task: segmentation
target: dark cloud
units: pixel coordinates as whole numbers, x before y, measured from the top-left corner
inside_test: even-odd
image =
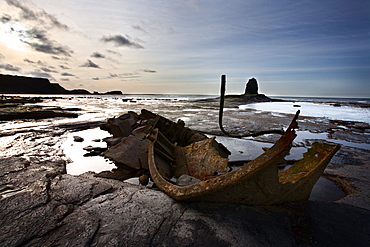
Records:
[[[64,57],[63,58],[56,56],[52,55],[51,58],[55,60],[59,60],[68,61],[69,59],[70,58]]]
[[[100,66],[92,62],[92,61],[88,59],[87,62],[80,66],[81,67],[98,68],[100,68]]]
[[[69,31],[69,27],[67,25],[63,24],[57,20],[57,18],[52,15],[49,14],[44,11],[43,12],[44,16],[46,16],[49,20],[53,27],[54,27],[58,28],[62,30]]]
[[[32,64],[33,64],[37,63],[33,61],[26,58],[22,61]]]
[[[38,59],[37,64],[42,66],[46,66],[46,63],[39,60]]]
[[[91,79],[95,80],[100,80],[100,78],[96,77]]]
[[[39,69],[41,70],[48,73],[58,73],[58,71],[43,67]]]
[[[43,72],[39,70],[35,70],[35,71],[30,73],[31,75],[42,78],[47,78],[55,81],[55,79],[51,74]]]
[[[98,58],[104,58],[106,57],[102,54],[98,52],[94,52],[91,56],[91,57]]]
[[[71,69],[68,67],[63,65],[59,65],[60,68],[65,69]]]
[[[144,68],[143,72],[150,73],[155,73],[158,71],[145,69]]]
[[[110,50],[105,50],[110,53],[111,53],[120,57],[122,57],[122,54],[118,52]]]
[[[10,27],[11,32],[16,32],[21,42],[30,46],[33,50],[44,53],[63,56],[70,57],[73,52],[69,47],[60,44],[56,41],[50,38],[51,36],[49,31],[56,28],[65,31],[69,31],[68,26],[64,24],[57,20],[57,18],[41,9],[38,9],[34,7],[32,9],[26,5],[23,1],[10,0],[6,0],[9,6],[17,8],[20,12],[18,19],[12,18],[8,15],[4,15],[1,19],[2,22],[9,22],[13,23],[20,22],[26,22],[26,27],[34,26],[33,28],[29,28],[25,30],[17,28],[17,25],[13,25],[13,27]]]
[[[22,16],[24,19],[31,20],[36,20],[37,18],[37,16],[34,11],[33,11],[24,5],[20,2],[15,0],[7,0],[5,1],[9,4],[7,5],[13,6],[20,9],[22,12]]]
[[[112,78],[117,77],[119,76],[117,74],[113,74],[111,72],[108,78]]]
[[[11,19],[12,19],[10,15],[6,15],[5,13],[5,15],[1,17],[0,21],[3,23],[7,23],[11,21]]]
[[[144,49],[144,47],[137,43],[133,41],[131,41],[129,37],[125,37],[121,35],[115,35],[113,36],[109,36],[107,37],[105,36],[101,38],[101,41],[107,43],[111,42],[115,44],[115,46],[120,47],[126,47],[140,49]]]
[[[61,76],[75,76],[75,75],[68,73],[61,73]]]
[[[54,16],[46,12],[42,9],[35,11],[31,9],[22,3],[22,2],[14,0],[7,0],[5,1],[9,4],[7,5],[13,6],[21,10],[21,18],[25,20],[28,20],[35,21],[40,24],[48,28],[56,28],[67,31],[70,30],[68,26],[62,23]]]
[[[21,33],[20,32],[21,41],[26,44],[27,44],[32,48],[37,51],[49,54],[58,55],[63,55],[69,57],[70,57],[73,52],[71,49],[66,46],[63,46],[59,44],[55,41],[51,40],[47,37],[47,32],[36,28],[33,28]]]
[[[35,40],[41,42],[49,42],[49,38],[47,36],[47,32],[44,30],[43,30],[36,28],[32,28],[25,31],[20,31],[19,33],[21,38],[26,39]]]
[[[31,42],[24,42],[26,43],[32,48],[37,51],[49,54],[64,55],[70,57],[72,52],[73,53],[69,48],[64,46],[60,46],[54,43],[47,43],[43,44]]]
[[[19,67],[14,66],[10,64],[0,64],[0,69],[3,69],[7,71],[13,71],[20,72],[22,69]]]
[[[70,79],[68,78],[62,78],[59,80],[64,81],[70,81]]]

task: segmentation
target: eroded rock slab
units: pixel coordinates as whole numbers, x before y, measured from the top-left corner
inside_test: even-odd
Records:
[[[370,242],[370,212],[368,208],[367,169],[368,156],[364,156],[364,151],[351,156],[361,160],[350,162],[341,157],[342,153],[334,160],[332,167],[327,168],[327,174],[342,177],[346,176],[362,191],[336,202],[310,202],[306,205],[287,205],[264,207],[250,207],[242,205],[207,203],[182,203],[173,200],[162,192],[108,179],[94,177],[94,173],[86,173],[79,176],[66,175],[65,162],[56,145],[60,139],[59,135],[64,131],[55,130],[43,133],[30,132],[24,133],[16,132],[16,142],[8,147],[1,147],[0,168],[0,246],[190,246],[308,246],[312,245],[323,246],[368,246]],[[362,196],[360,201],[355,195]],[[66,129],[73,128],[67,125]]]

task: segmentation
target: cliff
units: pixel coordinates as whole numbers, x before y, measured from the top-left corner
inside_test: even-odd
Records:
[[[87,94],[91,94],[85,90],[68,90],[64,88],[57,83],[50,83],[49,79],[18,76],[6,75],[0,75],[0,93],[3,94],[82,94],[80,93]]]

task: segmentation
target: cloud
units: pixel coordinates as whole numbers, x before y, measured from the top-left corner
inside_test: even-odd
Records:
[[[104,58],[106,57],[102,54],[98,52],[94,52],[91,56],[91,57],[98,58]]]
[[[42,9],[37,10],[39,11],[34,11],[19,1],[13,0],[6,0],[7,4],[9,5],[17,8],[21,10],[21,19],[25,20],[34,21],[48,28],[56,28],[67,31],[70,30],[68,26],[62,23],[54,16],[46,12]]]
[[[120,57],[122,57],[122,54],[118,52],[110,50],[105,50],[110,53],[111,53]]]
[[[132,25],[132,29],[133,28],[136,30],[140,31],[144,33],[149,33],[147,31],[140,26],[138,25]]]
[[[69,59],[70,58],[64,57],[63,58],[56,56],[52,55],[51,58],[55,60],[59,60],[68,61]]]
[[[96,77],[91,79],[95,80],[100,80],[100,78]]]
[[[35,7],[30,8],[22,1],[10,0],[6,0],[7,4],[18,9],[20,15],[16,18],[4,14],[1,18],[1,22],[5,23],[9,23],[12,32],[17,34],[20,41],[30,46],[33,50],[44,53],[69,57],[73,54],[73,50],[66,46],[60,44],[51,38],[49,31],[52,29],[58,29],[64,31],[68,31],[70,30],[68,26],[62,23],[54,16],[46,12],[42,9],[38,9]],[[18,21],[22,25],[17,25]]]
[[[4,55],[0,53],[0,60],[4,59],[6,57]]]
[[[30,73],[31,75],[42,78],[47,78],[55,81],[55,78],[51,75],[48,73],[42,72],[39,70],[35,70],[35,71]]]
[[[46,66],[46,63],[39,60],[38,59],[37,64],[42,66]]]
[[[71,69],[68,67],[63,65],[59,65],[60,68],[65,69]]]
[[[11,17],[10,15],[5,14],[5,15],[1,17],[0,21],[5,24],[6,23],[10,22],[12,18]]]
[[[126,73],[116,74],[110,73],[108,77],[107,76],[108,80],[110,78],[121,78],[136,77],[140,77],[138,73],[136,72],[132,72],[134,73]]]
[[[20,72],[22,69],[20,67],[16,67],[10,64],[0,64],[0,69],[3,69],[7,71],[13,71]]]
[[[43,52],[43,53],[59,55],[71,56],[71,53],[73,53],[69,48],[64,46],[60,46],[52,42],[50,43],[46,43],[42,44],[33,42],[23,42],[27,44],[36,51]]]
[[[75,76],[75,75],[68,73],[61,73],[61,76]]]
[[[125,37],[121,35],[115,35],[113,36],[109,36],[107,37],[105,36],[101,38],[101,41],[107,43],[111,42],[115,44],[115,46],[120,47],[126,47],[138,49],[144,49],[144,47],[137,43],[133,41],[132,42],[128,36]]]
[[[21,30],[20,33],[21,41],[26,44],[27,44],[32,48],[37,51],[49,54],[58,55],[63,55],[69,57],[70,57],[73,52],[71,49],[66,46],[63,46],[59,44],[55,41],[51,40],[47,37],[47,32],[36,28],[33,28],[22,32]]]
[[[43,71],[45,72],[52,73],[58,73],[58,71],[49,69],[49,68],[48,68],[43,67],[39,69]]]
[[[100,66],[92,62],[92,61],[88,59],[87,62],[80,66],[81,67],[98,68],[100,68]]]
[[[151,73],[155,73],[158,71],[145,69],[141,71],[144,71],[142,72]]]
[[[31,64],[33,64],[37,63],[33,61],[26,58],[24,59],[23,60],[23,61]]]
[[[59,80],[64,81],[70,81],[70,79],[68,78],[62,78]]]

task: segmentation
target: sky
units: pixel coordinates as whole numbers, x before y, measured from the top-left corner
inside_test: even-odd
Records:
[[[58,83],[68,89],[84,89],[101,92],[120,90],[125,93],[219,94],[221,74],[227,74],[227,94],[243,94],[247,80],[255,76],[259,85],[259,92],[268,95],[293,96],[370,97],[370,1],[344,0],[283,0],[277,1],[255,0],[230,0],[226,1],[212,0],[62,0],[0,0],[0,74],[7,74],[47,78],[54,83]]]

